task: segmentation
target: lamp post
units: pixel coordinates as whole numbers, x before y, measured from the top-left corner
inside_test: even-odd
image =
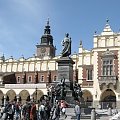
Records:
[[[35,89],[36,101],[37,104],[37,86]]]

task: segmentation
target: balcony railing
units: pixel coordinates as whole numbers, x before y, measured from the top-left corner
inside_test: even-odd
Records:
[[[116,83],[118,78],[116,77],[118,76],[100,76],[98,77],[99,83],[100,85],[104,83],[107,85],[110,83],[112,83],[114,86]]]

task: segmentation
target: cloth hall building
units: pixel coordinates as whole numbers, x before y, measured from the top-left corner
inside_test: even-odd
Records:
[[[90,104],[90,106],[97,108],[103,108],[107,107],[107,103],[113,107],[117,107],[120,108],[120,51],[120,32],[117,33],[113,32],[108,22],[107,22],[101,34],[93,34],[93,49],[89,50],[84,49],[81,41],[78,49],[79,52],[71,55],[71,57],[75,63],[73,67],[73,81],[77,81],[81,86],[83,93],[83,97],[85,102]],[[12,57],[6,60],[4,56],[0,56],[0,104],[4,104],[6,100],[11,100],[15,99],[24,103],[28,99],[35,99],[39,100],[42,96],[47,94],[47,88],[50,83],[55,82],[57,78],[58,63],[56,61],[61,57],[55,55],[56,48],[53,43],[53,37],[51,34],[51,29],[48,21],[46,27],[45,25],[44,34],[41,36],[40,43],[36,45],[36,52],[34,56],[27,59],[26,60],[23,56],[17,60]],[[35,94],[37,90],[37,95]]]

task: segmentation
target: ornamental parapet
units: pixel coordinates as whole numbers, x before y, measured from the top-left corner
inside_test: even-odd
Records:
[[[8,89],[37,89],[35,88],[42,89],[46,89],[46,83],[41,83],[39,84],[5,84],[5,88]]]
[[[107,85],[111,84],[116,85],[118,78],[117,76],[99,76],[98,79],[99,81],[99,85],[106,84]]]

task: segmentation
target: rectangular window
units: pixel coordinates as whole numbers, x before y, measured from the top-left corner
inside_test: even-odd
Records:
[[[20,76],[18,76],[17,79],[17,83],[20,83]]]
[[[103,62],[103,74],[104,76],[108,76],[113,75],[113,60],[104,59]]]
[[[28,76],[28,83],[31,83],[32,81],[32,76]]]
[[[87,69],[87,80],[93,80],[93,70],[91,69]]]

